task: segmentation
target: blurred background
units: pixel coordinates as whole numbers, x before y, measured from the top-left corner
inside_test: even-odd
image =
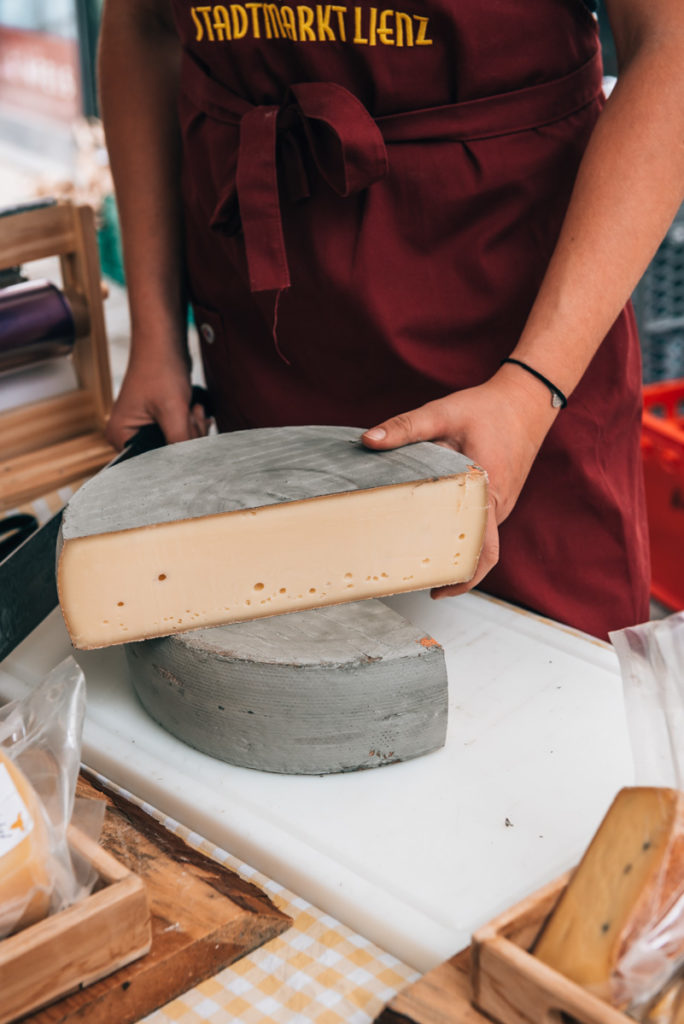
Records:
[[[7,190],[20,187],[12,182],[13,172],[18,179],[54,175],[67,178],[74,174],[78,155],[79,140],[74,128],[83,119],[96,118],[98,114],[95,81],[95,58],[102,0],[0,0],[0,165],[2,169],[2,198],[7,198]]]
[[[98,115],[96,80],[96,52],[103,0],[0,0],[0,210],[48,197],[90,204],[95,211],[100,262],[108,293],[105,312],[114,394],[120,386],[127,359],[129,327],[119,230],[106,151]],[[654,591],[672,606],[684,607],[684,207],[677,217],[634,294],[634,304],[640,329],[647,414],[643,449],[649,493],[654,558],[671,581],[665,590]],[[617,73],[615,51],[602,0],[598,12],[607,91]],[[196,336],[190,327],[195,383],[202,383]],[[26,277],[53,276],[41,262],[21,269]],[[683,552],[680,565],[673,557],[673,545]],[[11,284],[0,265],[0,286]],[[0,217],[0,248],[3,223]]]

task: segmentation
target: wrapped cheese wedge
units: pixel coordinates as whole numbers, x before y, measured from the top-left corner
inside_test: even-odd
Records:
[[[20,769],[0,750],[0,938],[47,916],[53,887],[50,844],[42,809],[34,790]]]
[[[0,938],[33,924],[50,914],[55,914],[81,899],[90,892],[98,877],[95,869],[80,857],[73,859],[67,835],[70,823],[96,841],[102,825],[104,805],[99,801],[75,801],[75,791],[80,762],[82,725],[85,711],[85,680],[80,668],[72,658],[67,658],[48,674],[39,685],[0,707]]]

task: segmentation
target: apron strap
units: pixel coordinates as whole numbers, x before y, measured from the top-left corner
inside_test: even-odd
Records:
[[[378,118],[377,123],[386,142],[398,142],[428,140],[473,141],[515,134],[565,119],[595,101],[602,94],[602,60],[598,49],[592,58],[569,74],[559,78],[522,89],[455,104],[417,110]]]
[[[301,156],[289,144],[278,148],[278,133],[288,132],[295,113],[302,124],[305,138],[319,173],[333,190],[343,197],[362,190],[386,175],[388,166],[385,145],[379,128],[362,104],[344,88],[333,83],[306,83],[292,86],[290,95],[282,107],[270,106],[251,107],[240,119],[236,190],[245,242],[251,292],[278,290],[290,287],[290,277],[283,232],[279,193],[277,161],[292,165],[292,172],[302,174]],[[221,201],[214,215],[215,222],[220,219]],[[322,133],[316,128],[320,123],[326,127]]]
[[[207,117],[239,130],[236,179],[225,183],[211,219],[211,227],[230,231],[231,214],[237,201],[244,236],[251,292],[280,291],[291,284],[283,230],[279,191],[279,168],[287,179],[300,181],[299,196],[307,195],[302,155],[298,148],[303,138],[321,178],[342,197],[361,191],[388,174],[387,143],[428,140],[466,141],[508,135],[563,119],[595,101],[602,89],[602,65],[598,51],[591,60],[562,78],[506,93],[467,102],[373,118],[360,101],[344,87],[331,81],[293,84],[282,105],[253,105],[215,80],[187,50],[184,55],[181,90]]]
[[[282,226],[276,162],[276,133],[278,106],[257,106],[245,113],[240,122],[239,146],[236,177],[236,189],[245,243],[251,291],[281,290],[290,286],[290,277]]]

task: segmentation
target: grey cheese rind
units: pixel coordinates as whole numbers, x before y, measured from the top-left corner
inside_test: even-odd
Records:
[[[466,456],[433,443],[421,442],[385,452],[370,451],[360,442],[361,428],[317,426],[299,426],[250,430],[201,438],[156,449],[102,471],[82,486],[66,506],[62,527],[62,541],[107,533],[324,496],[437,479],[466,472],[475,465]]]
[[[443,746],[446,736],[448,693],[444,652],[437,642],[418,631],[379,600],[299,612],[295,614],[207,629],[125,645],[131,681],[146,711],[169,732],[196,749],[237,766],[288,774],[323,774],[371,768],[424,755]]]

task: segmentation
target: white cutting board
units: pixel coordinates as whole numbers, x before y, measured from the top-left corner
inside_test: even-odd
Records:
[[[446,748],[419,760],[359,773],[319,777],[281,776],[232,767],[193,750],[164,732],[143,711],[128,682],[123,654],[118,648],[77,654],[87,679],[88,707],[83,746],[83,762],[307,899],[417,969],[426,971],[467,944],[472,930],[576,862],[618,788],[634,781],[617,658],[610,646],[478,594],[435,602],[422,592],[390,599],[387,603],[444,644],[450,681],[450,721]],[[55,611],[0,667],[0,698],[10,699],[35,682],[71,651],[59,614]]]

